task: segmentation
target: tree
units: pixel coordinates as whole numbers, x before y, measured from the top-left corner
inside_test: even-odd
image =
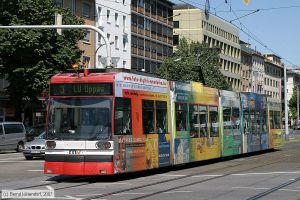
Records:
[[[173,57],[167,58],[161,66],[157,71],[158,76],[165,79],[169,80],[186,81],[193,81],[205,83],[205,85],[214,88],[227,90],[231,90],[231,88],[227,82],[224,76],[220,71],[219,54],[221,49],[217,48],[209,48],[205,43],[193,42],[189,44],[185,38],[182,38],[179,43]]]
[[[293,89],[293,93],[291,99],[289,101],[289,105],[288,103],[290,113],[291,115],[291,119],[295,120],[296,118],[297,120],[297,87],[299,86],[295,86]]]
[[[81,30],[64,30],[62,35],[58,35],[55,30],[30,30],[12,29],[8,30],[0,29],[0,61],[0,74],[2,77],[6,76],[9,83],[7,90],[11,101],[15,107],[16,111],[16,120],[21,120],[21,113],[24,105],[22,100],[27,99],[34,103],[37,99],[37,96],[41,94],[48,86],[51,75],[61,72],[70,67],[72,63],[79,62],[82,52],[76,45],[78,41],[84,37],[84,32]],[[8,26],[11,25],[50,25],[55,23],[55,12],[63,14],[63,24],[83,24],[83,20],[75,17],[69,9],[54,7],[54,0],[2,0],[0,4],[0,25]]]

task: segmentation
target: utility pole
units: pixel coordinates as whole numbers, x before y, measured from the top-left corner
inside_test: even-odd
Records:
[[[0,26],[0,29],[91,29],[97,32],[102,36],[104,40],[106,45],[107,57],[107,67],[111,67],[111,50],[109,41],[106,35],[103,31],[96,27],[91,25],[19,25],[17,26]]]
[[[284,64],[284,99],[285,115],[285,140],[287,141],[289,140],[289,136],[288,121],[288,107],[287,102],[288,104],[287,97],[287,73],[286,69],[287,71],[286,67],[287,68]]]
[[[300,123],[299,122],[299,87],[297,84],[297,120],[296,124]]]

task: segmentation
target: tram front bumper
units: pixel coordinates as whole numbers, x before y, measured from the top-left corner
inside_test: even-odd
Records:
[[[50,174],[73,175],[109,175],[114,174],[114,169],[113,156],[94,155],[88,156],[78,155],[74,156],[64,155],[47,155],[47,153],[45,157],[44,170],[44,174]]]

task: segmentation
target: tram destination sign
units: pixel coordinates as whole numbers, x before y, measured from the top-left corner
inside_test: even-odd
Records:
[[[113,93],[112,87],[112,83],[79,83],[73,84],[67,83],[69,84],[51,84],[50,89],[50,95],[53,96],[101,96],[112,95]]]

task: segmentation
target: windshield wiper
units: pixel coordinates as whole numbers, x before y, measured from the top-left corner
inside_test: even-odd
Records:
[[[54,140],[58,140],[56,139],[61,140],[62,140],[61,137],[60,137],[52,131],[53,132],[48,132],[47,135],[47,138],[45,139],[49,139],[52,140],[50,139]],[[49,134],[50,134],[54,137],[52,138],[51,139],[48,135]]]

